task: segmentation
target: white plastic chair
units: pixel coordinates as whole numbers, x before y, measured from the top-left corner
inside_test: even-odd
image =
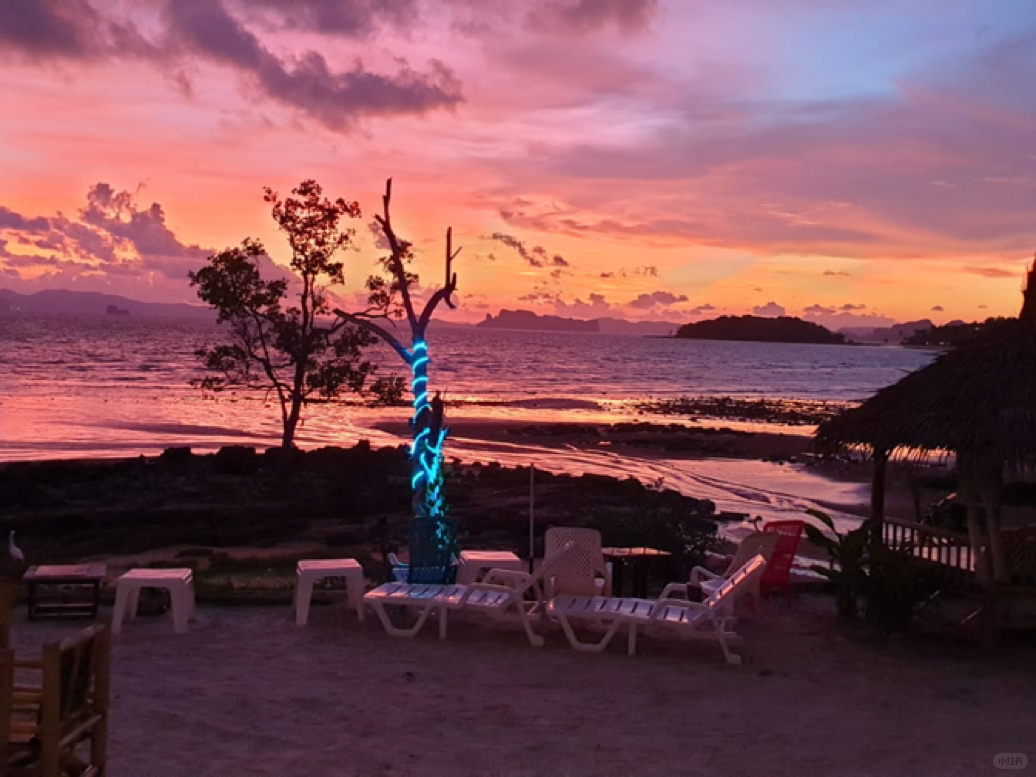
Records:
[[[715,572],[700,566],[692,567],[689,586],[698,586],[707,597],[717,590],[727,579],[755,556],[760,554],[768,561],[776,546],[779,535],[767,532],[753,532],[743,538],[730,562],[723,572]],[[752,585],[743,589],[743,595],[748,595],[752,597],[753,613],[757,618],[760,612],[762,575],[753,579]],[[662,592],[662,598],[669,597],[680,590],[680,584],[671,584]],[[730,600],[728,605],[728,615],[733,613],[734,600]]]
[[[603,561],[601,533],[595,529],[568,527],[553,527],[546,530],[544,558],[549,559],[570,543],[574,543],[574,548],[546,581],[546,595],[548,599],[562,594],[610,596],[612,592],[612,565]]]

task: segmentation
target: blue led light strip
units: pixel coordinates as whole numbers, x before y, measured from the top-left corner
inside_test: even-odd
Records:
[[[408,359],[412,375],[411,388],[413,393],[411,425],[414,431],[410,454],[412,472],[411,485],[415,499],[414,533],[411,550],[417,564],[411,566],[411,573],[422,567],[425,573],[441,566],[444,580],[449,573],[450,559],[455,551],[454,529],[446,518],[446,508],[443,490],[443,449],[448,429],[432,430],[433,412],[429,395],[427,370],[430,363],[427,342],[419,338],[413,344]],[[429,582],[423,579],[415,582]]]

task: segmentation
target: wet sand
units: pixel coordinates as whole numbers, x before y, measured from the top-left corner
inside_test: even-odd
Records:
[[[760,430],[755,424],[736,429],[688,424],[649,423],[515,422],[498,419],[462,419],[451,422],[447,452],[465,462],[496,461],[508,466],[536,466],[553,472],[579,474],[586,472],[622,477],[633,476],[643,482],[677,490],[684,495],[713,500],[721,511],[772,520],[802,518],[806,510],[818,509],[831,514],[840,529],[850,529],[870,514],[870,465],[868,461],[817,457],[812,452],[812,427],[781,427],[782,431]],[[891,465],[886,500],[888,517],[914,518],[914,501],[907,484],[907,465]],[[405,423],[383,422],[376,424],[377,432],[405,439],[408,432]],[[735,537],[749,529],[750,524],[724,524],[724,534]],[[935,490],[923,494],[925,504],[946,492]],[[932,472],[945,475],[945,467]]]

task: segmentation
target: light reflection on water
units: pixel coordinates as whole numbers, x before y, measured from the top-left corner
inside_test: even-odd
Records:
[[[928,362],[932,353],[909,349],[689,341],[597,335],[442,329],[432,333],[432,384],[454,401],[451,418],[500,418],[514,423],[568,421],[605,422],[634,418],[633,400],[696,395],[844,400],[859,399]],[[82,320],[0,319],[0,460],[155,454],[172,445],[187,445],[204,452],[228,444],[271,446],[280,440],[277,404],[257,392],[206,396],[188,384],[201,373],[194,350],[219,338],[214,326],[202,323],[113,319]],[[648,483],[663,477],[665,485],[694,496],[713,498],[722,509],[771,517],[799,513],[817,497],[837,504],[862,502],[856,486],[842,486],[798,469],[760,462],[717,460],[698,461],[651,459],[599,451],[563,450],[455,439],[449,443],[449,454],[470,460],[493,458],[512,465],[533,462],[557,471],[633,475]],[[406,408],[371,409],[336,403],[310,406],[297,438],[302,447],[352,443],[364,437],[376,444],[399,444],[400,438],[371,427],[384,420],[405,417]],[[386,354],[386,371],[399,373],[395,354]]]

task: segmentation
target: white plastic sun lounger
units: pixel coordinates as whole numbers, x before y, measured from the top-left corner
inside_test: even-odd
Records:
[[[364,604],[372,607],[386,631],[394,636],[413,637],[421,630],[432,611],[438,611],[440,638],[445,638],[447,626],[446,613],[449,607],[457,604],[466,590],[466,586],[453,584],[411,584],[403,582],[390,582],[377,587],[363,595]],[[416,612],[416,620],[410,627],[398,627],[393,624],[386,610],[386,606],[404,606]]]
[[[735,572],[705,602],[693,602],[667,597],[668,587],[659,600],[605,597],[557,596],[547,606],[547,615],[559,621],[572,647],[580,651],[599,652],[605,649],[616,632],[625,624],[628,629],[628,654],[635,654],[638,626],[658,626],[674,630],[684,637],[718,642],[728,663],[741,664],[741,658],[729,649],[740,642],[740,638],[732,629],[735,619],[726,614],[728,602],[744,590],[750,588],[765,569],[766,559],[758,554]],[[608,628],[597,642],[581,642],[572,626],[572,620],[590,620]]]
[[[396,582],[383,584],[364,595],[364,602],[372,607],[387,632],[396,636],[413,637],[420,631],[433,610],[438,613],[440,638],[445,639],[447,633],[448,613],[451,609],[482,613],[497,618],[515,617],[522,625],[532,645],[542,646],[543,638],[535,634],[529,617],[543,605],[543,582],[573,548],[573,544],[545,561],[534,574],[498,569],[490,570],[482,582],[466,585],[409,584]],[[410,627],[396,627],[391,621],[385,608],[393,605],[406,607],[416,611],[416,620]],[[533,593],[533,602],[526,602],[525,593]]]

